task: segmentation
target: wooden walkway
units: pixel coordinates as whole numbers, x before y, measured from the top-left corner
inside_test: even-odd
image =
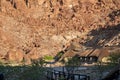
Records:
[[[86,75],[78,74],[69,73],[60,71],[52,70],[47,70],[46,75],[47,79],[50,80],[90,80],[90,77]]]
[[[0,73],[0,80],[5,80],[3,73]]]
[[[120,80],[120,63],[119,65],[115,67],[110,71],[108,75],[103,78],[102,80]]]

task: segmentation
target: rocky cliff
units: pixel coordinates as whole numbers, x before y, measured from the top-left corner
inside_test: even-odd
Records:
[[[78,49],[83,49],[83,50],[89,47],[93,48],[96,47],[100,48],[108,46],[115,46],[119,47],[120,45],[120,1],[118,0],[0,0],[0,57],[1,59],[17,61],[21,61],[25,58],[28,62],[31,59],[36,59],[45,55],[50,55],[54,56],[55,55],[60,51],[66,49],[66,47],[71,46],[71,44],[79,45],[81,47]]]

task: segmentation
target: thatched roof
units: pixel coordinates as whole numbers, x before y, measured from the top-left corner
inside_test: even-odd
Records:
[[[64,57],[72,57],[76,55],[74,51],[72,50],[70,50],[66,52],[63,56]]]
[[[86,56],[84,57],[89,56],[89,54],[90,54],[95,50],[92,49],[88,49],[90,50],[87,50],[79,54],[79,56]]]
[[[109,56],[111,54],[107,51],[109,50],[105,48],[100,48],[102,49],[89,49],[82,52],[75,52],[72,50],[67,51],[64,55],[64,57],[74,57],[75,55],[82,56],[86,56],[84,57],[90,56],[94,56],[98,57],[99,61],[100,60],[104,57]]]

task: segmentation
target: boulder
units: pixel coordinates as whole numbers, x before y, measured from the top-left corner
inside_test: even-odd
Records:
[[[28,58],[29,56],[29,59],[33,60],[41,58],[40,57],[40,52],[38,48],[34,48],[27,54],[26,55]]]
[[[7,59],[5,60],[12,61],[19,62],[23,61],[24,55],[23,51],[19,49],[12,49],[10,50],[9,50],[5,57]]]

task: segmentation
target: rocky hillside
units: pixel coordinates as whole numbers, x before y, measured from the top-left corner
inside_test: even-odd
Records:
[[[97,47],[95,48],[100,48],[109,46],[114,46],[119,47],[120,45],[120,1],[118,0],[0,0],[0,59],[2,59],[16,61],[20,62],[24,59],[28,62],[32,59],[36,59],[45,55],[50,55],[54,56],[55,55],[60,51],[65,49],[73,43],[75,42],[77,45],[82,46],[78,49],[85,49],[89,47],[92,48]]]

